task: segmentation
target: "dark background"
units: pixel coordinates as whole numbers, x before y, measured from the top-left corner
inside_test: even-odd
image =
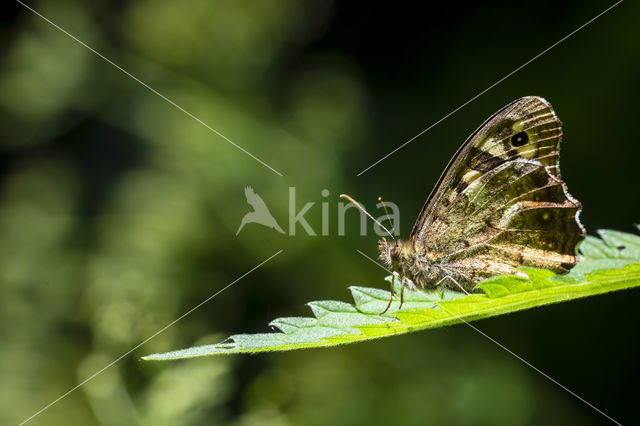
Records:
[[[378,195],[400,205],[402,236],[407,236],[424,200],[449,159],[468,134],[502,106],[524,95],[538,95],[550,100],[564,124],[562,172],[572,194],[584,204],[583,221],[591,235],[600,227],[632,232],[639,218],[637,108],[640,53],[637,3],[626,1],[514,74],[361,176],[357,174],[613,4],[608,2],[496,2],[425,5],[278,1],[44,1],[27,4],[285,175],[279,177],[17,3],[4,2],[1,27],[0,120],[0,424],[17,424],[282,248],[283,253],[32,420],[33,425],[366,424],[602,424],[607,419],[470,328],[457,326],[339,348],[264,355],[211,358],[169,363],[141,363],[141,355],[218,341],[235,332],[268,332],[267,322],[278,316],[307,315],[306,301],[326,299],[349,300],[347,285],[386,286],[380,270],[355,252],[355,248],[375,256],[376,235],[358,236],[355,212],[348,217],[346,236],[337,236],[337,195],[346,191],[373,209]],[[634,325],[640,293],[632,290],[481,321],[476,326],[622,424],[638,424],[637,396],[639,344]],[[330,236],[308,236],[300,226],[295,237],[252,224],[235,236],[241,218],[249,209],[242,190],[251,184],[283,227],[287,229],[288,187],[296,187],[297,211],[307,202],[316,202],[306,219],[319,233],[322,202],[329,202]]]

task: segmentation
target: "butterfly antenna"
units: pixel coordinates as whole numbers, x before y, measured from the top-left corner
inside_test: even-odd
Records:
[[[390,216],[387,208],[381,197],[378,197],[378,201],[382,204],[384,210],[387,217],[387,219],[391,225],[391,229],[393,230],[394,228],[394,224]]]
[[[359,209],[364,213],[377,224],[385,231],[390,235],[393,240],[397,243],[397,240],[395,236],[384,226],[369,213],[356,201],[351,197],[347,195],[341,193],[340,197],[349,201],[352,203]]]

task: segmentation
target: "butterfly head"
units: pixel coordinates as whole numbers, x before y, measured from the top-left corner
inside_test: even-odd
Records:
[[[387,268],[393,271],[400,271],[402,264],[406,264],[410,259],[412,251],[406,242],[398,240],[389,241],[384,237],[378,242],[379,256],[380,258]]]
[[[370,218],[387,233],[393,241],[389,242],[384,236],[378,243],[379,249],[379,256],[388,269],[400,272],[402,264],[411,263],[410,261],[411,253],[414,251],[410,249],[410,245],[397,239],[392,232],[391,232],[362,207],[358,202],[348,195],[343,194],[339,197],[349,200],[359,209]],[[385,206],[385,212],[387,212],[387,217],[390,219]],[[382,202],[381,197],[378,201]]]

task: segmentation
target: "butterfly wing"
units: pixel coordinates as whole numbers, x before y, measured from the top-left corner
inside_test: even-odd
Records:
[[[450,162],[423,208],[409,238],[418,253],[429,258],[448,275],[454,277],[469,289],[475,283],[489,276],[514,273],[515,268],[522,266],[542,267],[560,273],[566,271],[576,263],[575,246],[584,238],[585,232],[577,217],[582,206],[568,192],[560,176],[559,163],[559,145],[562,133],[561,124],[549,103],[538,97],[524,97],[510,104],[492,116],[469,137]]]

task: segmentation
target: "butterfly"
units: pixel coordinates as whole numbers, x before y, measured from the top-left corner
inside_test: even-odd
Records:
[[[525,266],[548,269],[560,274],[568,272],[577,262],[576,247],[585,237],[585,230],[579,219],[582,205],[569,194],[559,170],[559,146],[562,136],[562,124],[549,103],[541,97],[530,96],[516,100],[498,111],[473,132],[452,158],[425,203],[407,241],[398,240],[390,233],[392,240],[382,238],[378,245],[380,259],[394,275],[401,278],[401,307],[405,287],[415,290],[420,288],[431,289],[443,286],[468,292],[480,291],[474,288],[479,282],[496,275],[521,275],[517,268]],[[385,313],[389,308],[394,296],[391,284],[392,295]]]

